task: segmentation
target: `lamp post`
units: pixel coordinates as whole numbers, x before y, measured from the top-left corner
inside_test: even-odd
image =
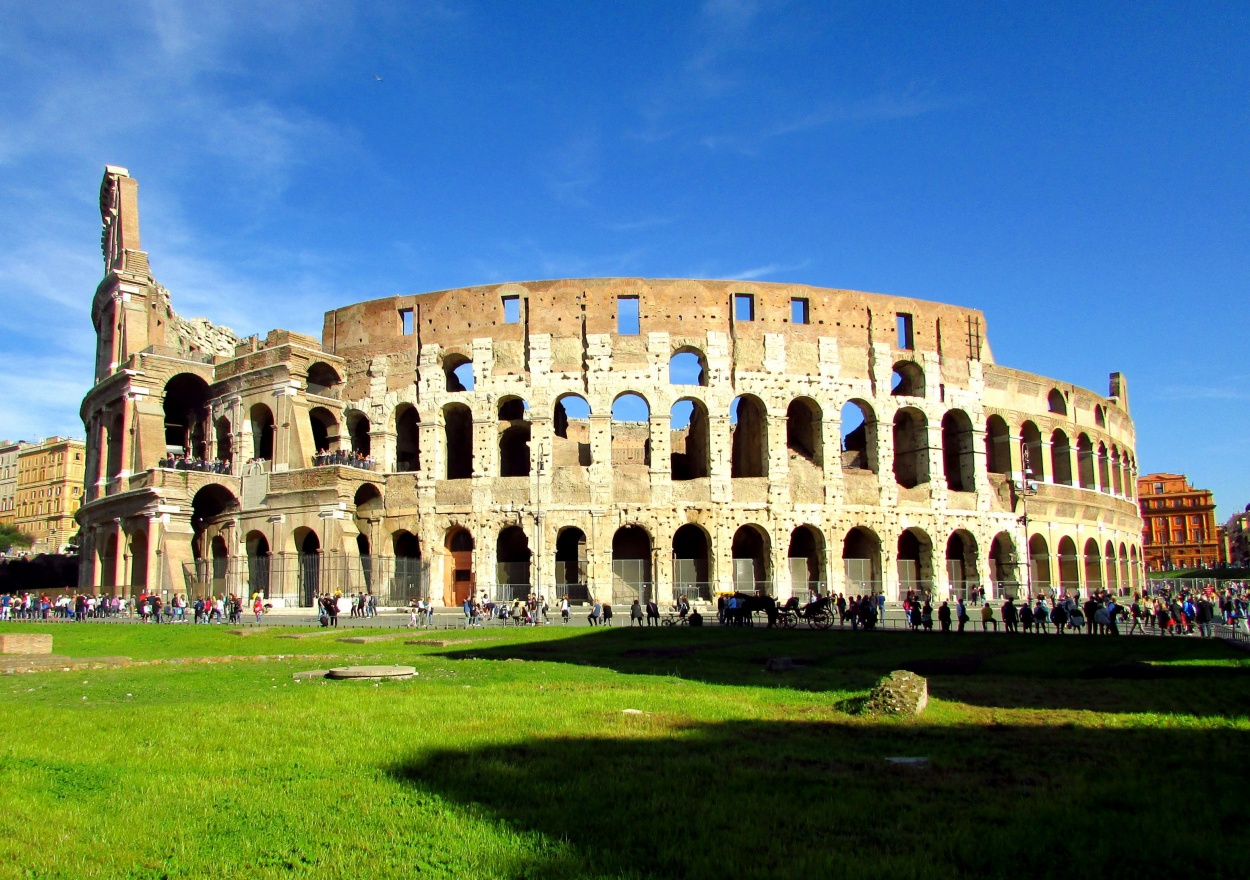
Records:
[[[1021,500],[1022,506],[1022,516],[1016,521],[1023,526],[1026,569],[1027,601],[1031,601],[1033,594],[1031,548],[1029,541],[1027,504],[1029,498],[1035,496],[1038,492],[1038,485],[1033,478],[1033,473],[1028,458],[1028,450],[1026,446],[1023,450],[1023,479],[1019,481],[1012,480],[1012,486],[1015,493]]]
[[[541,506],[541,483],[547,460],[547,454],[545,449],[540,449],[537,456],[536,467],[537,487],[535,512],[534,516],[536,553],[535,578],[536,605],[534,615],[534,622],[537,627],[542,616],[543,597],[541,585],[542,549],[542,542],[543,532]]]

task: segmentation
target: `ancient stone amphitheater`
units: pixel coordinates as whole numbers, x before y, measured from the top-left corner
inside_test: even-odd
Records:
[[[788,284],[621,278],[512,283],[375,299],[327,312],[321,340],[282,330],[241,340],[222,327],[178,317],[140,247],[136,181],[123,169],[109,167],[101,188],[105,271],[91,310],[99,341],[95,383],[81,405],[89,443],[81,586],[102,591],[265,594],[274,603],[309,604],[318,593],[372,591],[387,603],[422,596],[453,605],[469,594],[610,597],[614,603],[760,589],[778,596],[930,590],[940,597],[982,587],[991,596],[1106,587],[1131,591],[1141,578],[1141,522],[1135,502],[1134,430],[1123,377],[1111,373],[1108,395],[994,364],[981,312],[914,299]]]

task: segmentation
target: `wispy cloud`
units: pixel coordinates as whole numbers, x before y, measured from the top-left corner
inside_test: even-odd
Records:
[[[737,280],[741,281],[752,280],[758,280],[784,272],[795,271],[804,268],[811,263],[809,259],[798,263],[787,264],[779,263],[770,263],[727,274],[722,277],[728,280]]]
[[[1212,401],[1225,402],[1250,400],[1250,391],[1240,388],[1223,386],[1170,385],[1161,387],[1151,396],[1170,401]]]

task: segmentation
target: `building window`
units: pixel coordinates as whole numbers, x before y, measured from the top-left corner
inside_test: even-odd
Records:
[[[638,296],[618,296],[617,301],[617,334],[622,335],[638,335],[640,331],[640,301]]]
[[[401,322],[402,334],[406,336],[414,334],[414,311],[411,307],[404,309],[399,309],[398,311]]]
[[[1163,484],[1160,482],[1156,482],[1154,485],[1154,494],[1163,494]]]
[[[502,301],[504,310],[504,324],[515,324],[520,323],[520,297],[516,295],[502,297]]]
[[[902,350],[914,350],[914,336],[913,315],[906,313],[896,313],[897,347]]]
[[[755,320],[754,298],[752,294],[739,293],[734,295],[734,317],[735,321],[744,322],[750,322]]]
[[[794,324],[800,324],[804,325],[808,324],[810,320],[809,309],[809,300],[805,298],[791,298],[791,322]]]

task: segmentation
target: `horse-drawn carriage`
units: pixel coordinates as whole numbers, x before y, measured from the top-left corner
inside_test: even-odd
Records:
[[[827,597],[821,597],[801,606],[796,597],[791,597],[787,602],[778,607],[779,618],[777,623],[786,628],[796,628],[800,621],[805,622],[810,628],[824,630],[830,628],[834,621],[834,615],[831,608],[831,600]]]

